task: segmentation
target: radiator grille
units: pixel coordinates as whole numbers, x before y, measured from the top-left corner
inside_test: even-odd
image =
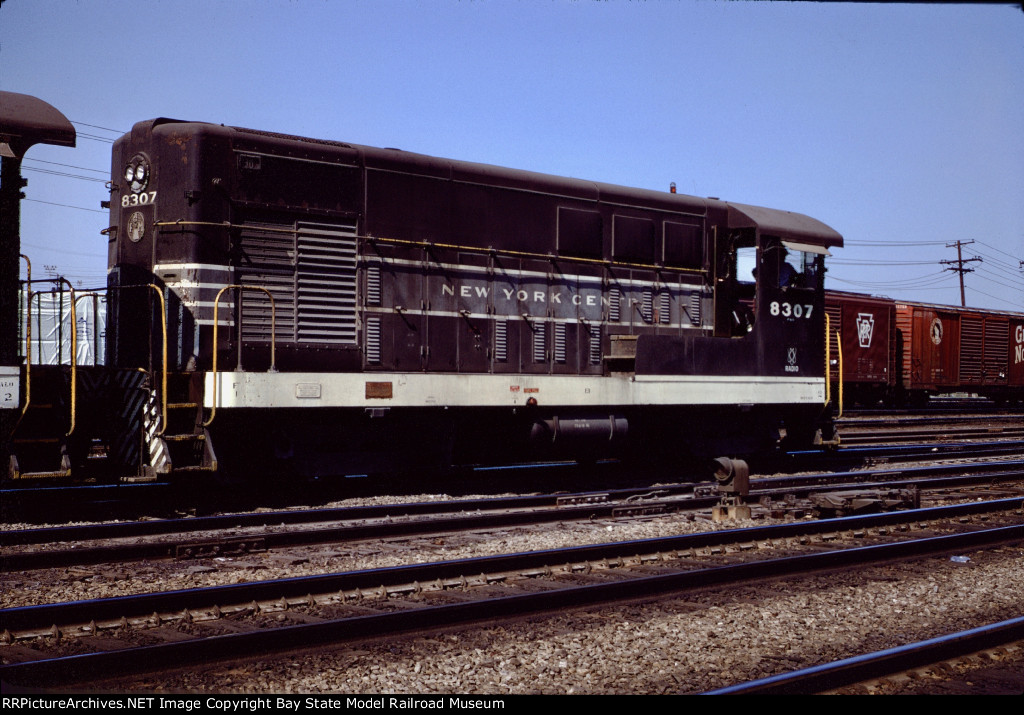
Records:
[[[356,242],[354,228],[305,223],[297,225],[298,260],[297,265],[297,304],[298,342],[356,344]]]
[[[237,268],[239,283],[264,287],[272,294],[276,311],[276,338],[278,342],[324,343],[354,345],[356,341],[356,234],[354,225],[335,224],[297,223],[292,225],[246,222],[243,227],[240,238],[241,257]],[[242,298],[242,338],[246,341],[269,341],[271,329],[270,299],[260,291],[244,291]]]
[[[241,255],[236,274],[239,284],[261,286],[272,293],[276,314],[276,340],[283,342],[295,341],[295,237],[290,226],[247,222],[242,230],[240,239]],[[242,337],[244,341],[269,341],[271,332],[271,302],[267,295],[260,291],[245,291],[242,296]]]

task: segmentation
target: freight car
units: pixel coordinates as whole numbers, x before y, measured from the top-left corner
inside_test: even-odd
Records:
[[[410,153],[210,124],[160,119],[138,123],[113,145],[106,361],[135,413],[121,418],[142,446],[129,470],[152,475],[214,470],[225,476],[264,473],[314,476],[363,474],[416,466],[618,456],[654,460],[745,454],[773,447],[781,435],[796,446],[831,437],[824,310],[824,257],[843,240],[835,230],[805,215],[729,202],[578,180]]]
[[[848,401],[866,405],[882,403],[891,405],[922,404],[932,395],[964,392],[990,398],[998,404],[1024,401],[1024,313],[912,303],[863,295],[829,291],[826,296],[826,308],[832,323],[831,345],[833,357],[830,376],[837,392],[841,381]],[[843,358],[843,371],[839,374],[840,347]]]
[[[919,400],[925,395],[953,392],[968,392],[991,398],[999,403],[1024,400],[1024,314],[997,311],[897,302],[895,308],[898,331],[901,335],[902,356],[902,387],[912,400]]]

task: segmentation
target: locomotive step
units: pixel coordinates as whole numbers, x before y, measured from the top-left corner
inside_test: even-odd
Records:
[[[54,479],[70,477],[71,473],[70,469],[62,471],[42,472],[19,472],[16,479],[22,480],[37,479]]]
[[[175,442],[198,441],[205,441],[207,435],[203,434],[199,434],[187,433],[188,434],[165,435],[162,438],[167,442]]]
[[[216,472],[218,468],[211,466],[191,465],[189,466],[173,467],[173,473],[187,473],[210,472]]]

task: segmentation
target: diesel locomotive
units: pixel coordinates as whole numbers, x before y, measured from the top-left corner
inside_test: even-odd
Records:
[[[780,438],[796,446],[831,437],[824,281],[825,257],[844,240],[833,228],[803,214],[675,193],[632,188],[366,146],[212,124],[160,119],[139,122],[113,145],[110,211],[106,363],[136,411],[116,421],[129,431],[126,471],[152,475],[207,471],[242,477],[260,473],[309,477],[364,474],[411,467],[619,457],[661,461],[688,457],[742,456],[774,447]]]

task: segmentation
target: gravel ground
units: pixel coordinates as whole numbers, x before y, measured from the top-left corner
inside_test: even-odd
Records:
[[[141,678],[126,685],[131,690],[178,692],[311,693],[644,694],[697,692],[898,645],[1021,615],[1024,604],[1023,548],[972,553],[968,564],[932,559],[847,573],[705,592],[612,609],[585,610],[493,628],[465,630],[310,654],[300,654],[166,676]],[[1024,671],[1018,668],[1018,692],[1024,691]]]
[[[1024,545],[971,554],[968,563],[931,559],[844,573],[709,591],[610,609],[589,609],[492,628],[450,631],[429,636],[371,643],[138,679],[115,686],[132,692],[287,693],[531,694],[536,693],[632,694],[698,692],[1018,616],[1024,612]],[[2,606],[92,598],[391,565],[618,540],[638,539],[745,525],[716,525],[705,519],[677,516],[640,521],[572,523],[462,535],[409,539],[397,545],[365,542],[187,563],[142,563],[2,575]],[[1024,691],[1024,674],[1017,690]]]
[[[20,574],[0,574],[0,607],[5,608],[42,603],[104,598],[143,593],[373,568],[583,545],[604,542],[653,538],[705,531],[738,528],[744,524],[716,524],[705,518],[692,519],[683,514],[649,520],[571,522],[474,533],[421,537],[381,542],[358,542],[297,548],[233,557],[176,562],[170,561],[125,563],[43,570]],[[224,532],[224,536],[243,535],[243,530]]]

